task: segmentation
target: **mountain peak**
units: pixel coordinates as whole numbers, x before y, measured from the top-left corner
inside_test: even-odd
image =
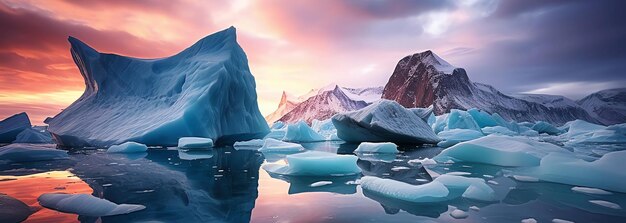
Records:
[[[430,50],[426,50],[426,51],[414,54],[408,57],[414,58],[418,60],[427,65],[431,65],[436,69],[439,71],[449,74],[451,74],[456,67],[452,65],[440,57],[432,51]]]

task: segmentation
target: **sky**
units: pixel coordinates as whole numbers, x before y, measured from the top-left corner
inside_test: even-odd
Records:
[[[101,52],[144,58],[158,58],[173,55],[205,36],[232,26],[237,28],[238,41],[248,56],[250,68],[256,80],[260,111],[266,116],[276,108],[283,90],[295,95],[305,94],[311,89],[334,83],[349,87],[384,86],[397,62],[405,56],[431,49],[454,66],[465,68],[471,80],[492,85],[506,93],[561,94],[576,100],[598,90],[626,86],[626,17],[623,11],[626,7],[626,1],[572,1],[426,0],[319,0],[315,1],[293,0],[289,1],[265,0],[172,0],[168,1],[148,0],[125,1],[121,0],[0,0],[0,94],[0,119],[26,110],[34,124],[40,125],[46,117],[55,115],[79,97],[84,89],[84,82],[71,57],[67,37],[74,36]]]

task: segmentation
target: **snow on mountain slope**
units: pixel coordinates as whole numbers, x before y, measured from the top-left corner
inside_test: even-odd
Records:
[[[284,90],[283,92],[278,107],[275,111],[265,117],[265,120],[269,123],[273,123],[278,120],[286,114],[290,112],[293,108],[295,108],[298,102],[289,98],[290,98]]]
[[[57,143],[63,146],[107,146],[129,141],[150,145],[176,145],[179,138],[189,136],[210,138],[218,144],[225,144],[262,137],[270,131],[258,108],[255,81],[249,69],[246,55],[236,40],[236,31],[233,26],[225,30],[209,35],[183,51],[170,57],[158,59],[140,59],[111,54],[100,53],[77,39],[70,37],[72,56],[85,80],[87,86],[82,96],[67,108],[48,121],[49,129]]]
[[[435,114],[439,115],[450,112],[451,108],[465,110],[472,108],[477,108],[492,114],[497,113],[508,120],[527,121],[533,121],[542,120],[557,124],[561,124],[576,119],[581,119],[593,122],[598,122],[582,108],[578,107],[564,106],[565,101],[552,104],[548,103],[544,104],[534,101],[525,100],[506,95],[489,85],[471,82],[464,68],[454,68],[431,51],[427,51],[407,56],[399,61],[394,71],[384,89],[382,98],[396,101],[408,108],[433,106]]]
[[[10,143],[14,141],[18,135],[18,134],[27,129],[31,128],[31,123],[28,116],[25,112],[23,112],[11,116],[5,119],[0,121],[0,143]]]
[[[626,122],[626,88],[618,88],[616,89],[612,89],[604,90],[591,94],[584,98],[577,101],[578,105],[579,104],[595,117],[600,120],[603,124],[608,125],[617,124]]]
[[[300,120],[303,120],[310,124],[314,119],[321,120],[325,120],[338,113],[356,110],[364,107],[368,105],[367,101],[353,99],[348,96],[348,94],[352,95],[354,93],[346,93],[347,90],[337,85],[332,90],[324,91],[296,105],[297,106],[278,120],[288,123],[294,123]]]

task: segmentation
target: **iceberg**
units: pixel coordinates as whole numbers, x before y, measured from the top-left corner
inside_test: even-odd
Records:
[[[491,127],[486,127],[482,128],[482,132],[485,134],[489,135],[494,134],[500,135],[513,136],[518,135],[518,133],[510,130],[509,128],[501,126],[495,126]]]
[[[287,125],[285,134],[282,139],[283,141],[298,142],[310,142],[325,141],[325,138],[321,135],[308,126],[305,122],[301,120],[296,123]]]
[[[259,150],[259,151],[264,152],[289,152],[287,153],[304,151],[305,149],[300,144],[285,142],[278,140],[270,138],[264,140],[264,144],[263,145]]]
[[[145,209],[145,206],[141,205],[127,204],[116,204],[107,200],[99,198],[86,194],[72,194],[50,193],[45,193],[38,197],[39,204],[44,207],[67,213],[71,213],[83,216],[98,217],[125,214],[138,211]]]
[[[60,113],[48,120],[49,130],[57,144],[64,146],[91,146],[104,147],[128,141],[133,141],[148,145],[175,146],[181,137],[196,137],[211,138],[217,145],[230,144],[239,141],[264,137],[270,130],[258,108],[255,81],[249,69],[246,55],[236,40],[236,32],[234,26],[206,37],[176,55],[159,59],[140,59],[101,53],[75,38],[69,37],[72,56],[85,80],[86,88],[82,96]]]
[[[437,144],[437,146],[446,148],[457,144],[461,142],[463,142],[479,138],[485,136],[480,132],[475,130],[469,129],[452,129],[450,130],[442,131],[437,134],[437,136],[443,140]]]
[[[420,118],[426,122],[428,122],[431,117],[433,114],[433,108],[434,107],[430,106],[427,108],[407,108]]]
[[[435,133],[438,133],[444,130],[446,126],[448,113],[439,116],[435,116],[435,120],[431,125],[431,127]]]
[[[314,119],[312,122],[312,126],[310,127],[325,138],[325,139],[330,141],[335,140],[340,140],[337,136],[337,131],[332,122],[332,119],[328,119],[321,121]]]
[[[349,142],[389,142],[413,144],[434,144],[440,141],[428,124],[412,112],[396,102],[388,100],[381,100],[375,102],[368,106],[359,110],[335,115],[332,119],[334,125],[337,129],[337,134],[340,139]]]
[[[27,129],[31,128],[31,124],[28,115],[24,112],[22,112],[11,116],[1,121],[0,122],[0,143],[11,143],[16,140],[18,134]]]
[[[19,200],[4,194],[0,193],[0,222],[22,222],[27,219],[30,215],[35,212],[27,205]]]
[[[54,142],[53,141],[51,135],[46,131],[40,131],[33,128],[27,128],[18,134],[13,142],[14,143],[46,143],[50,144]]]
[[[468,112],[459,110],[457,109],[452,109],[448,115],[447,114],[447,119],[446,126],[444,130],[459,129],[468,129],[478,131],[480,132],[482,130],[473,118]]]
[[[581,120],[575,120],[565,124],[563,129],[567,131],[568,132],[564,135],[569,138],[573,138],[580,135],[597,130],[601,130],[605,128],[605,126],[595,124],[591,123]]]
[[[454,161],[479,163],[492,165],[517,167],[522,166],[538,166],[543,157],[552,152],[565,153],[572,153],[560,147],[549,143],[535,141],[531,139],[506,136],[490,135],[477,139],[460,143],[444,150],[438,155],[433,158],[438,162],[445,162],[450,160]]]
[[[526,170],[520,170],[521,173],[538,178],[539,180],[557,183],[586,187],[590,187],[622,193],[626,193],[626,173],[620,168],[626,159],[626,151],[609,152],[597,160],[590,162],[580,159],[571,154],[555,153],[551,153],[542,159],[539,166],[530,168]]]
[[[265,140],[261,139],[252,139],[254,140],[244,141],[239,141],[234,143],[233,147],[237,148],[240,147],[259,147],[259,148],[263,146],[265,142]]]
[[[288,155],[285,157],[288,165],[276,164],[267,164],[263,166],[263,169],[270,173],[291,176],[344,176],[360,174],[361,170],[357,165],[357,157],[352,155],[339,155],[326,152],[312,151]]]
[[[55,149],[55,145],[51,144],[11,144],[6,146],[0,147],[0,163],[18,163],[23,162],[46,161],[51,160],[66,159],[69,157],[67,151]]]
[[[626,143],[626,123],[622,124],[618,124],[606,127],[606,128],[595,130],[585,133],[578,134],[569,141],[564,144],[568,145],[578,144],[580,143],[595,144],[601,143],[606,144],[619,144]]]
[[[531,128],[539,133],[544,133],[552,135],[557,135],[563,132],[559,129],[549,123],[543,121],[539,121],[535,123]]]
[[[148,148],[147,147],[146,145],[135,142],[126,142],[119,145],[114,145],[109,147],[106,152],[109,153],[131,153],[146,152]]]
[[[354,152],[355,153],[399,153],[398,149],[396,144],[388,142],[378,143],[362,142],[357,148]]]
[[[212,147],[213,147],[213,140],[209,138],[193,137],[183,137],[178,140],[178,148],[185,149],[208,149]]]
[[[486,112],[475,108],[473,108],[466,111],[469,113],[480,128],[496,126],[498,124],[493,117]]]

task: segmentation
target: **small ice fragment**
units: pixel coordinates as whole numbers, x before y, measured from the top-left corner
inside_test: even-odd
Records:
[[[483,175],[483,177],[488,178],[494,178],[494,176],[490,175],[485,175],[487,174]]]
[[[413,159],[408,161],[408,164],[413,165],[422,163],[420,164],[424,165],[435,165],[438,163],[432,159],[426,158],[423,159]]]
[[[590,200],[589,202],[594,204],[602,206],[613,209],[618,209],[616,210],[622,209],[620,205],[608,201],[600,200]]]
[[[317,181],[319,182],[315,182],[311,184],[310,183],[310,187],[318,187],[332,184],[334,182],[330,181]]]
[[[584,187],[580,187],[576,186],[578,187],[574,187],[570,190],[577,192],[588,194],[605,195],[609,195],[613,194],[611,192],[596,188]]]
[[[377,143],[369,142],[362,142],[357,148],[354,152],[355,153],[399,153],[398,149],[396,144],[388,142]]]
[[[407,170],[410,169],[410,168],[403,166],[396,166],[390,169],[393,171]]]
[[[458,172],[450,172],[445,174],[459,176],[471,175],[471,173],[467,172],[462,172],[456,171]]]
[[[262,139],[252,139],[254,140],[244,141],[239,141],[234,143],[233,148],[234,146],[237,150],[238,147],[259,147],[263,146],[264,142],[264,140]]]
[[[487,182],[494,185],[498,185],[499,183],[495,181],[491,180],[487,181]]]
[[[527,182],[537,182],[540,180],[537,178],[528,176],[514,175],[513,178],[518,181]]]
[[[450,211],[450,216],[451,216],[456,219],[463,219],[468,217],[468,216],[467,212],[462,211],[462,210],[457,209],[455,210],[451,212]]]
[[[68,213],[73,213],[78,215],[95,217],[116,215],[129,213],[145,209],[145,206],[141,205],[127,204],[116,204],[110,201],[92,196],[88,194],[73,194],[51,193],[45,193],[38,197],[39,204],[44,207]]]
[[[264,152],[297,152],[302,151],[305,149],[300,144],[285,142],[278,140],[270,138],[266,138],[263,145],[259,150],[259,151]]]
[[[106,152],[109,153],[129,153],[146,152],[148,148],[147,147],[146,145],[134,142],[126,142],[118,145],[114,145],[109,147]]]
[[[537,220],[533,218],[528,218],[527,219],[523,219],[522,218],[521,223],[537,223]]]
[[[207,149],[213,147],[213,140],[209,138],[195,137],[183,137],[178,139],[178,147],[182,149]]]
[[[468,208],[471,210],[478,211],[480,210],[480,208],[476,206],[472,206]]]
[[[570,221],[556,218],[551,220],[553,221],[551,222],[556,223],[575,223],[572,221]]]

